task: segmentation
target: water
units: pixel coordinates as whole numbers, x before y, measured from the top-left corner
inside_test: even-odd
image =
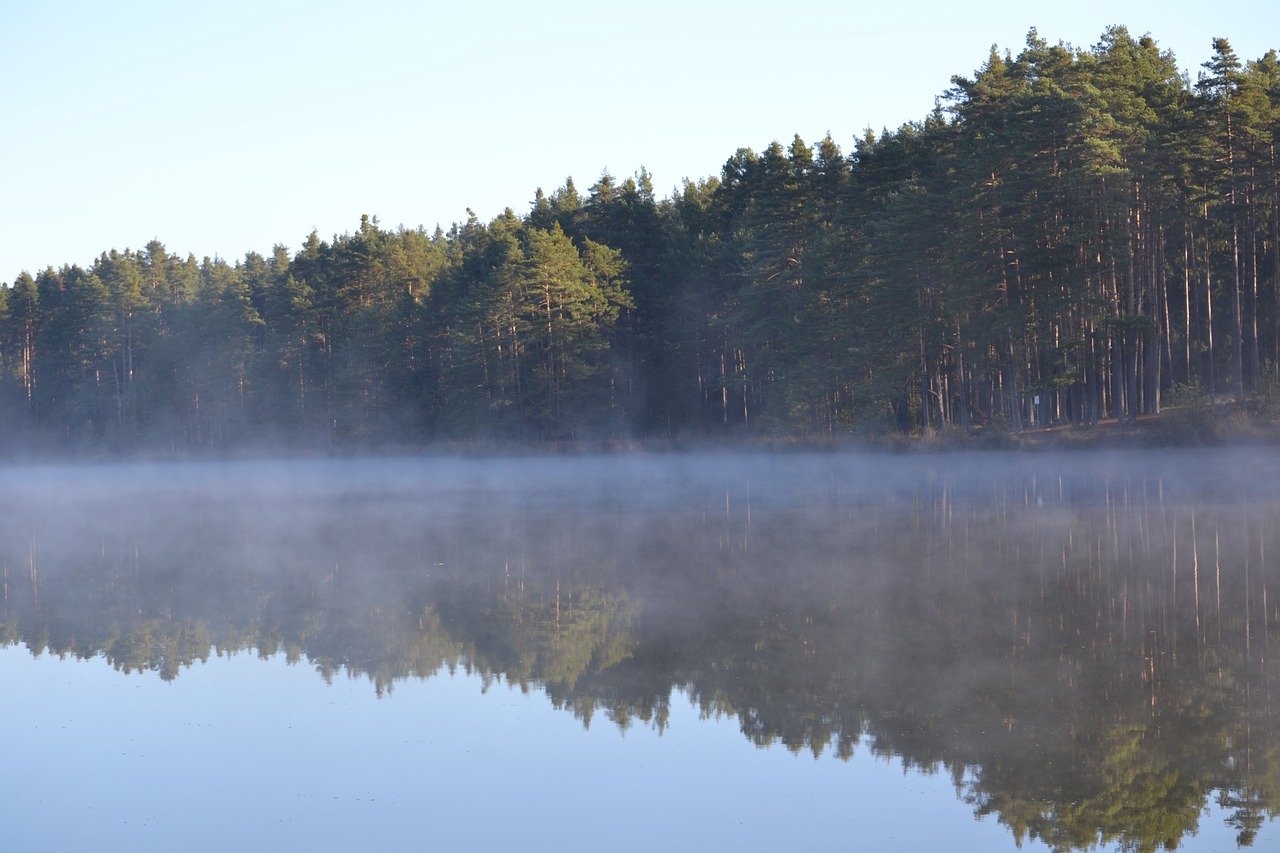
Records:
[[[148,464],[11,468],[0,472],[2,755],[0,794],[15,849],[346,849],[376,841],[427,847],[614,849],[1019,849],[1234,849],[1240,837],[1262,851],[1280,840],[1271,818],[1280,803],[1280,750],[1275,722],[1280,488],[1274,451],[1240,450],[1174,456],[753,454]]]

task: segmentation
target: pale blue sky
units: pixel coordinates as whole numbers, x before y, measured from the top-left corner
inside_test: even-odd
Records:
[[[102,250],[140,247],[156,237],[173,253],[236,259],[281,243],[295,250],[313,228],[324,238],[356,229],[361,213],[377,216],[385,227],[450,226],[471,208],[486,221],[508,206],[523,214],[538,187],[552,191],[571,175],[583,193],[605,170],[622,179],[647,166],[662,197],[683,180],[713,176],[738,147],[761,149],[774,139],[816,141],[829,131],[846,152],[865,127],[890,128],[925,117],[954,74],[970,75],[985,59],[992,43],[1017,53],[1033,25],[1047,39],[1088,47],[1113,23],[1153,36],[1194,78],[1215,36],[1226,36],[1244,61],[1280,45],[1280,4],[1184,2],[960,3],[902,2],[861,5],[847,0],[479,3],[222,0],[215,2],[56,0],[0,2],[0,281],[66,263],[89,264]]]

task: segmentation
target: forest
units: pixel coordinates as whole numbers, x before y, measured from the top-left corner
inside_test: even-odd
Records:
[[[235,260],[171,255],[160,241],[102,253],[88,269],[74,264],[20,275],[0,290],[0,423],[11,450],[186,452],[274,446],[321,449],[411,447],[440,442],[564,442],[739,437],[817,440],[872,436],[996,435],[1052,424],[1088,431],[1106,421],[1131,426],[1172,402],[1202,401],[1215,416],[1274,417],[1280,399],[1280,57],[1243,60],[1219,37],[1193,82],[1155,41],[1113,26],[1088,50],[1050,43],[1033,31],[1018,54],[994,48],[972,76],[956,76],[929,116],[877,135],[869,130],[846,151],[831,137],[735,151],[718,176],[686,181],[660,199],[646,170],[622,181],[606,173],[582,193],[572,181],[486,223],[474,215],[448,229],[388,228],[363,215],[355,231]]]

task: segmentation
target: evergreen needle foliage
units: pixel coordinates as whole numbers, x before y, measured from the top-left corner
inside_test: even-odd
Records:
[[[1154,41],[1113,26],[1089,50],[1049,43],[1032,30],[1020,54],[992,52],[972,76],[957,76],[930,116],[878,137],[868,131],[846,155],[832,138],[734,152],[718,176],[684,184],[659,200],[645,171],[621,183],[606,173],[583,196],[571,180],[549,195],[539,190],[528,214],[469,220],[446,230],[387,230],[365,217],[356,232],[325,241],[313,232],[298,253],[248,254],[240,261],[172,257],[154,240],[139,251],[107,251],[88,269],[72,266],[21,275],[0,293],[0,421],[11,446],[169,451],[267,445],[357,447],[486,440],[546,442],[731,435],[814,438],[873,433],[936,436],[1065,424],[1084,430],[1108,419],[1135,426],[1173,388],[1204,388],[1210,414],[1224,401],[1260,413],[1275,409],[1258,396],[1280,384],[1280,62],[1275,51],[1243,63],[1220,37],[1194,83]]]

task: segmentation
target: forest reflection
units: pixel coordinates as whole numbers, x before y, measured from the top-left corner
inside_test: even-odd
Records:
[[[1280,626],[1280,486],[1254,474],[1276,468],[1277,454],[1225,450],[1191,457],[1008,456],[866,458],[842,455],[600,457],[589,459],[434,460],[9,469],[0,513],[0,638],[36,653],[103,659],[123,673],[150,670],[169,680],[212,655],[241,651],[305,661],[328,680],[341,673],[367,678],[382,696],[400,680],[461,669],[545,693],[581,721],[665,728],[673,693],[685,693],[709,716],[733,717],[751,743],[848,759],[860,748],[928,773],[946,772],[977,815],[995,815],[1019,841],[1035,837],[1062,851],[1106,843],[1143,851],[1176,844],[1195,829],[1207,803],[1220,804],[1246,846],[1280,805],[1280,746],[1275,719]]]

